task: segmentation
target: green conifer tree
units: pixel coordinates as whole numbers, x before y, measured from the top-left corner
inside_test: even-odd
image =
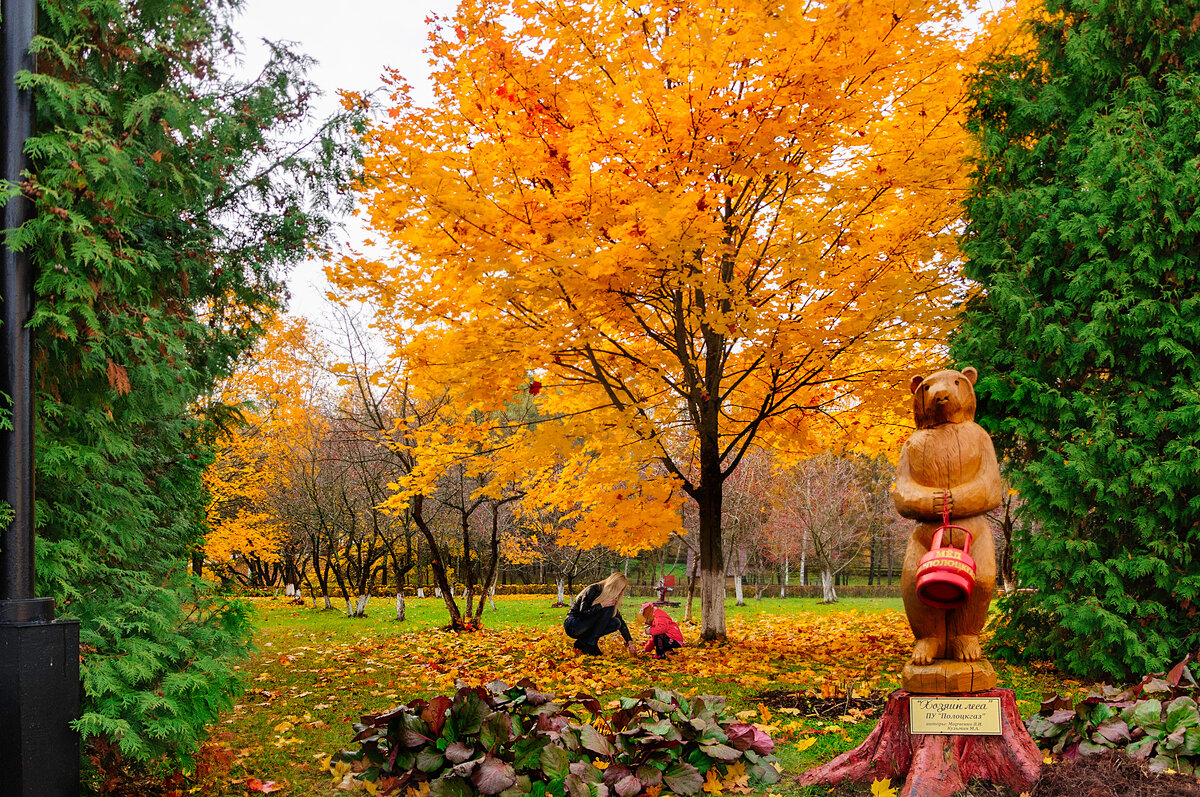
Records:
[[[1049,0],[1031,27],[1033,47],[991,63],[977,80],[971,127],[981,149],[967,210],[965,274],[984,288],[967,305],[952,348],[956,360],[984,366],[978,387],[981,422],[992,431],[1031,516],[1015,542],[1018,586],[1037,590],[1003,600],[995,641],[1000,654],[1050,659],[1073,674],[1126,678],[1163,668],[1200,646],[1200,217],[1200,5],[1196,0]]]
[[[331,190],[342,178],[341,165],[355,163],[345,119],[332,122],[315,135],[305,127],[313,88],[304,78],[307,61],[278,46],[260,76],[250,81],[228,78],[237,43],[230,25],[237,3],[146,0],[39,0],[38,71],[21,78],[36,94],[37,136],[28,142],[34,170],[19,188],[36,201],[37,217],[10,235],[10,242],[29,251],[37,272],[34,328],[37,403],[37,569],[39,594],[56,598],[58,615],[80,617],[84,714],[78,726],[92,756],[105,749],[129,762],[185,764],[219,711],[229,706],[238,684],[233,662],[248,648],[249,626],[244,606],[214,597],[188,567],[202,541],[205,497],[200,473],[210,457],[213,424],[223,409],[202,406],[200,399],[254,342],[265,320],[284,300],[284,268],[309,254],[328,231]]]

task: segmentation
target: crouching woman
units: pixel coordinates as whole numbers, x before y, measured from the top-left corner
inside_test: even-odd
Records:
[[[620,602],[628,585],[626,577],[619,573],[613,573],[604,580],[587,586],[573,599],[564,622],[564,630],[574,641],[573,646],[577,651],[590,655],[600,655],[601,651],[598,645],[600,638],[615,632],[620,633],[631,655],[636,655],[636,647],[625,621],[619,611]]]

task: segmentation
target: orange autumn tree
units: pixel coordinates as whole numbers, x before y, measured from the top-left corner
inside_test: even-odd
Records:
[[[269,583],[274,577],[272,571],[282,565],[284,570],[295,569],[279,557],[286,531],[272,500],[286,491],[283,485],[291,469],[287,462],[296,448],[309,446],[316,431],[314,410],[318,350],[309,337],[306,320],[281,316],[271,321],[262,339],[228,379],[222,381],[210,402],[238,409],[237,419],[224,426],[212,464],[205,470],[204,479],[209,496],[204,556],[216,573],[225,578],[234,578],[239,560],[251,570],[250,575]],[[295,583],[294,573],[281,573],[287,583]]]
[[[437,102],[416,107],[400,75],[394,74],[389,118],[371,128],[362,197],[371,223],[395,259],[348,258],[329,269],[344,298],[370,302],[395,347],[425,377],[454,387],[464,406],[487,412],[524,388],[537,393],[545,424],[529,433],[529,501],[575,505],[573,529],[607,545],[605,518],[659,507],[656,521],[641,530],[650,545],[678,528],[678,502],[665,511],[673,491],[683,490],[698,506],[703,639],[724,637],[724,571],[720,522],[723,484],[755,441],[797,449],[811,439],[812,419],[882,410],[897,379],[945,337],[955,301],[956,219],[964,180],[963,79],[974,59],[974,43],[959,2],[859,0],[821,4],[783,0],[595,0],[464,0],[453,18],[438,20],[430,41]],[[551,480],[549,457],[567,461]],[[585,464],[588,448],[604,463]]]

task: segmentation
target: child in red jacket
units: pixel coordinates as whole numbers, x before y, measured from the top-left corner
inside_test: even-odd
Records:
[[[643,649],[645,651],[653,650],[655,659],[664,659],[667,653],[683,646],[683,637],[680,629],[676,622],[664,611],[651,601],[643,604],[641,613],[650,638]]]

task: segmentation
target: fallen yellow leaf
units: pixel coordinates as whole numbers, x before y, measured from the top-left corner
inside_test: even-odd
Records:
[[[872,797],[897,797],[898,793],[897,789],[891,786],[890,779],[872,780],[871,793]]]

